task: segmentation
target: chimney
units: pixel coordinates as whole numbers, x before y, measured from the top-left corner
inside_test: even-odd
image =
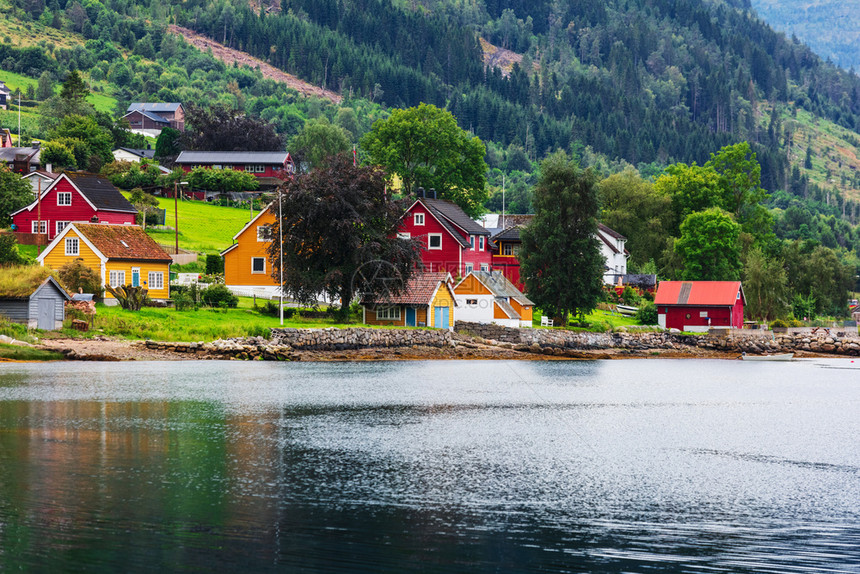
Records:
[[[97,215],[93,215],[90,221],[92,223],[98,223],[99,221],[99,219]]]
[[[52,167],[53,167],[51,163],[47,163],[49,164],[46,164],[46,170],[48,173],[52,173]]]
[[[432,195],[433,200],[434,199],[437,199],[436,192],[435,188],[432,188],[429,190]]]
[[[421,198],[425,197],[425,191],[423,187],[419,187],[416,189],[416,193],[417,197]]]

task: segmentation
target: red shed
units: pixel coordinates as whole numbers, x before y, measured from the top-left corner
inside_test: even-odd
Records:
[[[659,284],[655,298],[655,303],[658,310],[658,324],[664,328],[674,328],[683,331],[706,331],[710,327],[731,327],[740,329],[743,325],[743,309],[746,302],[740,281],[664,281]]]

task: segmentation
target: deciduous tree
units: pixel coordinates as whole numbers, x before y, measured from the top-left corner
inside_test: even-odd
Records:
[[[534,194],[535,217],[531,224],[522,231],[521,270],[529,296],[546,314],[562,318],[565,325],[569,313],[584,314],[594,309],[600,297],[605,260],[601,253],[596,235],[597,228],[598,198],[596,190],[596,174],[589,169],[584,171],[563,152],[557,152],[542,162],[540,176]]]
[[[31,185],[18,174],[13,172],[4,165],[0,165],[0,225],[6,226],[11,223],[11,218],[10,214],[32,202],[34,198]]]
[[[348,319],[349,306],[356,294],[379,294],[386,291],[394,293],[403,288],[420,260],[420,244],[415,240],[398,238],[397,233],[404,206],[390,200],[385,193],[385,173],[374,167],[353,166],[351,154],[342,154],[331,161],[328,166],[287,181],[279,191],[280,199],[269,206],[278,220],[270,230],[271,243],[268,251],[274,278],[280,278],[281,249],[283,252],[283,290],[303,303],[313,303],[321,293],[340,300],[340,319]],[[284,238],[282,243],[278,242],[279,234]]]
[[[291,153],[296,161],[311,169],[325,166],[329,158],[350,149],[351,135],[344,129],[331,123],[322,115],[321,117],[309,120],[300,132],[291,141],[289,147]]]
[[[270,122],[245,115],[244,112],[219,105],[204,107],[189,104],[186,113],[186,128],[182,136],[182,148],[188,150],[219,151],[279,151],[284,149],[283,141]]]
[[[686,217],[680,227],[681,235],[675,242],[675,251],[683,260],[682,280],[702,280],[721,281],[736,280],[740,278],[741,265],[740,256],[740,225],[735,222],[732,216],[721,209],[716,207],[692,213]]]
[[[368,155],[371,163],[385,167],[389,172],[396,173],[402,181],[404,193],[409,194],[419,186],[436,189],[440,197],[455,202],[468,214],[473,217],[479,215],[487,198],[486,179],[487,166],[484,159],[485,148],[480,139],[459,128],[453,115],[432,105],[422,103],[417,107],[393,110],[389,118],[375,122],[361,142],[362,148]]]

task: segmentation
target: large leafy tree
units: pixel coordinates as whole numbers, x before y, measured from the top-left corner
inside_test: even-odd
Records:
[[[626,248],[631,252],[630,261],[639,267],[651,260],[658,261],[670,230],[671,211],[670,207],[671,199],[667,194],[656,192],[653,185],[642,177],[631,167],[624,171],[610,176],[599,183],[598,187],[601,203],[601,221],[611,228],[627,237]]]
[[[743,287],[746,300],[746,312],[749,316],[768,321],[786,316],[789,308],[788,285],[787,277],[782,260],[769,258],[757,247],[748,252],[744,262],[743,277]]]
[[[197,167],[187,174],[186,178],[188,182],[193,188],[225,192],[252,191],[257,189],[260,181],[252,174],[243,171],[232,169],[217,170],[203,167]]]
[[[349,149],[352,135],[343,128],[332,124],[323,116],[307,122],[300,133],[291,140],[289,148],[293,159],[311,169],[319,167],[324,167],[330,158]]]
[[[202,107],[190,104],[186,111],[186,128],[182,135],[181,148],[188,150],[217,151],[279,151],[284,149],[284,144],[271,123],[244,114],[244,112],[221,105]]]
[[[484,159],[485,147],[479,138],[472,136],[458,126],[452,113],[422,102],[418,107],[393,110],[389,118],[376,121],[361,142],[362,148],[368,155],[371,163],[385,167],[388,171],[397,174],[402,181],[404,194],[410,194],[418,186],[435,189],[441,198],[455,202],[468,214],[473,217],[479,215],[487,198],[486,179],[487,166]]]
[[[269,255],[274,278],[279,281],[281,254],[283,250],[283,290],[301,302],[312,303],[323,293],[340,301],[340,319],[348,320],[349,306],[356,294],[378,296],[387,292],[395,293],[403,287],[420,261],[420,245],[417,241],[396,238],[404,206],[390,200],[385,191],[386,174],[377,168],[354,166],[351,155],[343,153],[329,161],[327,166],[287,181],[279,191],[279,199],[270,206],[277,219],[270,231]]]
[[[686,217],[680,227],[681,235],[675,242],[675,251],[683,260],[682,280],[714,280],[719,281],[736,280],[740,278],[741,265],[740,256],[740,226],[732,216],[719,208],[711,208],[706,210],[692,213]]]
[[[601,253],[596,235],[597,229],[598,199],[596,188],[596,175],[589,169],[584,171],[563,152],[557,152],[542,162],[539,179],[534,192],[535,217],[530,225],[522,231],[521,270],[529,297],[547,314],[562,318],[565,325],[569,314],[584,314],[594,309],[600,297],[605,260]]]
[[[769,196],[761,186],[761,168],[756,156],[746,141],[737,144],[723,147],[717,154],[711,154],[711,159],[705,166],[711,168],[719,175],[719,184],[722,196],[720,206],[735,217],[745,231],[758,239],[762,239],[772,233],[773,220],[769,212],[763,203]]]
[[[5,226],[11,223],[11,213],[29,204],[34,199],[31,185],[18,174],[13,172],[4,165],[0,165],[0,225]]]
[[[66,146],[74,152],[77,168],[98,172],[104,164],[113,161],[112,151],[114,140],[110,131],[99,124],[93,116],[70,115],[64,118],[60,124],[50,133],[53,140]]]
[[[90,94],[89,89],[77,70],[71,70],[63,84],[59,95],[53,96],[44,101],[40,107],[40,123],[43,129],[49,130],[54,128],[68,116],[89,116],[95,114],[95,108],[85,100]]]

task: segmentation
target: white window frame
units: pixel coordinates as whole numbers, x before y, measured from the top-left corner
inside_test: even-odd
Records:
[[[472,272],[473,272],[474,268],[474,265],[471,263],[466,263],[465,266],[465,274],[467,275]]]
[[[266,165],[258,164],[254,166],[254,172],[257,173],[265,173],[266,169]]]
[[[489,270],[489,265],[485,263],[482,263],[481,266],[481,271],[484,272],[488,272]]]
[[[120,271],[116,270],[109,271],[109,285],[114,288],[125,285],[126,284],[125,279],[126,274],[124,270]]]
[[[475,237],[474,235],[470,235],[469,237],[470,249],[473,250],[475,249],[475,240],[474,242]]]
[[[405,240],[411,239],[411,233],[407,232],[398,232],[397,237],[400,239],[407,239]]]
[[[55,235],[59,235],[65,227],[71,223],[70,221],[56,221],[55,224]]]
[[[379,320],[401,320],[401,311],[399,306],[392,306],[390,307],[378,307],[376,310],[376,318],[379,322]]]
[[[164,289],[163,276],[163,272],[158,272],[150,271],[148,274],[148,289]]]
[[[266,257],[251,257],[251,274],[266,274]],[[259,261],[257,260],[262,260],[263,264],[262,270],[260,271],[255,270],[255,261]]]
[[[80,255],[80,242],[79,238],[75,237],[67,237],[64,243],[66,256],[76,256]]]
[[[31,223],[31,233],[38,234],[47,234],[47,220],[40,220],[42,221],[33,220]]]
[[[267,230],[269,226],[267,225],[260,225],[256,227],[257,242],[267,242],[268,240],[264,238],[265,231]]]
[[[57,192],[57,206],[71,206],[72,202],[72,192]],[[63,199],[68,201],[62,201]]]
[[[425,213],[421,212],[416,212],[418,213],[414,213],[414,219],[413,217],[414,225],[417,226],[421,226],[425,225]]]
[[[480,236],[479,239],[479,249],[480,251],[484,251],[485,249],[485,238],[484,236]]]
[[[510,256],[514,255],[513,250],[513,245],[509,243],[503,243],[503,255],[506,256]]]
[[[428,239],[427,242],[428,250],[442,250],[442,233],[432,233],[427,235]],[[439,243],[437,247],[432,246],[432,239],[437,237],[439,238]]]

